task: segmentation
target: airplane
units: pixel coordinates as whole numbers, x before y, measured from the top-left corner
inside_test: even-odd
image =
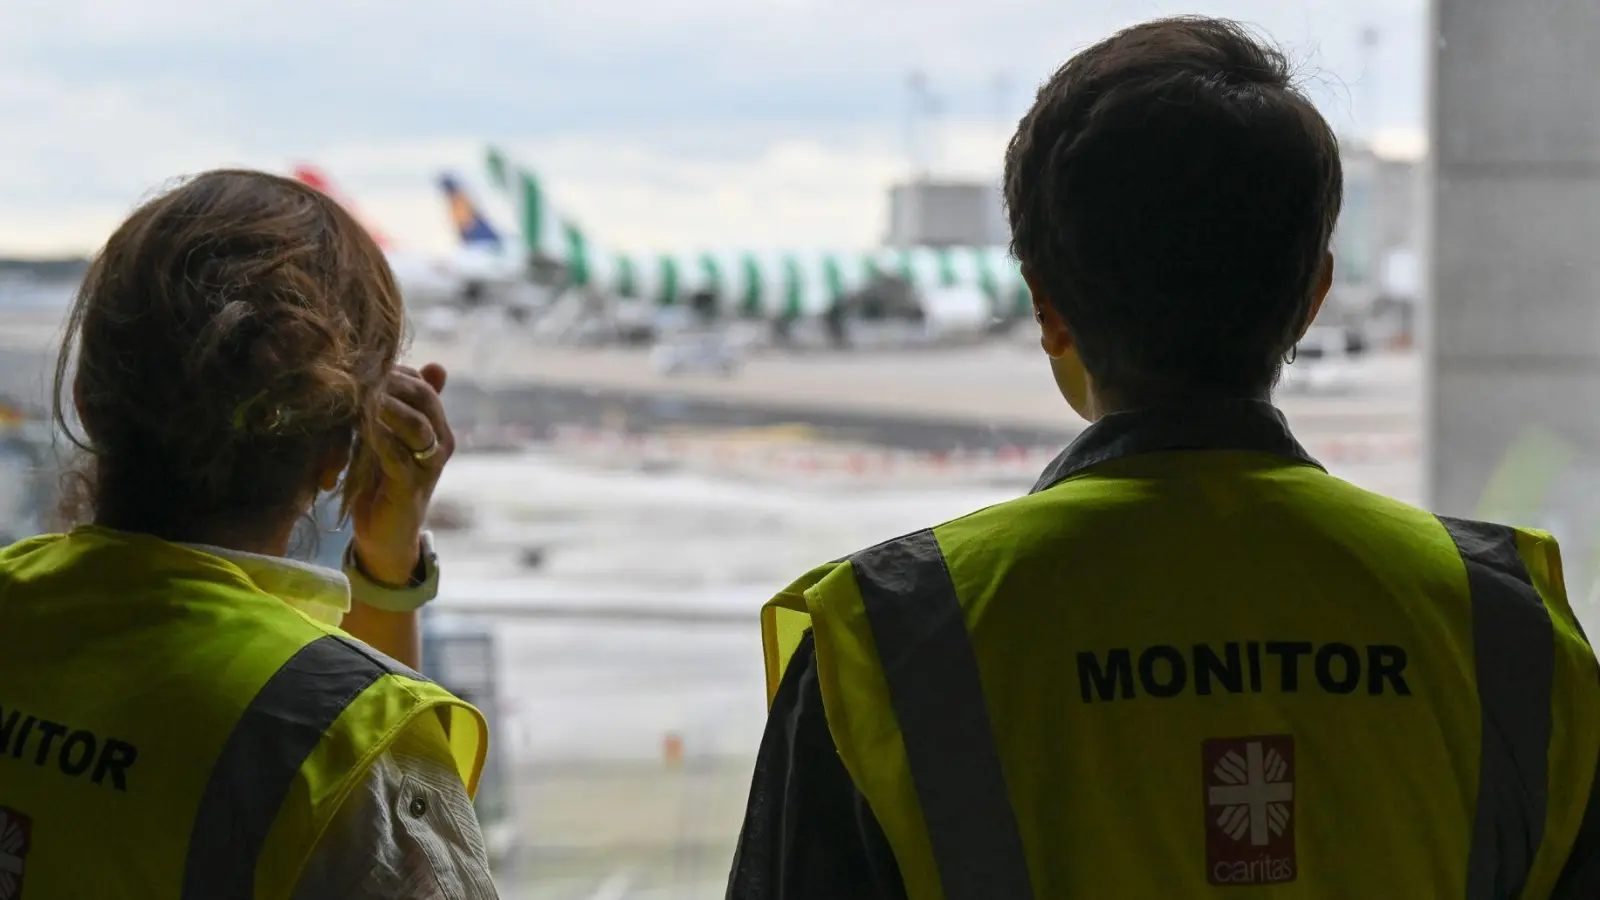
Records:
[[[521,217],[521,236],[532,267],[554,272],[569,287],[583,288],[667,310],[690,307],[718,318],[766,321],[782,331],[795,321],[823,321],[838,342],[841,315],[860,315],[864,298],[876,296],[878,305],[910,305],[932,333],[975,333],[994,323],[1032,316],[1031,297],[1015,260],[1004,247],[929,247],[883,248],[852,252],[776,252],[738,249],[687,254],[641,254],[600,249],[583,227],[551,206],[540,178],[527,168],[515,165],[496,147],[487,150],[487,167],[491,183],[511,198]]]
[[[418,308],[437,306],[466,306],[511,301],[510,296],[525,282],[523,262],[507,251],[505,241],[485,217],[454,175],[445,172],[437,179],[460,244],[455,251],[446,256],[403,247],[367,220],[319,167],[304,163],[293,166],[293,177],[335,200],[360,222],[383,251],[409,305]]]

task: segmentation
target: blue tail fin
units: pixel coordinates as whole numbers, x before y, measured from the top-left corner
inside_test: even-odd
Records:
[[[483,215],[454,175],[446,173],[440,176],[438,183],[445,196],[450,215],[462,244],[466,246],[498,250],[502,248],[502,238]]]

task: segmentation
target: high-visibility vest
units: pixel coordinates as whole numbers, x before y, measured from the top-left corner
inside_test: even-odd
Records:
[[[175,900],[282,900],[289,897],[313,848],[339,806],[398,735],[427,715],[443,726],[464,785],[473,792],[484,761],[486,729],[480,713],[413,671],[261,590],[233,562],[148,536],[84,527],[68,535],[30,539],[0,552],[0,900],[171,898]]]
[[[818,679],[830,731],[844,765],[884,830],[912,900],[1211,897],[1216,886],[1254,886],[1246,895],[1298,898],[1548,898],[1575,841],[1600,757],[1600,667],[1565,598],[1556,541],[1542,532],[1440,518],[1330,477],[1296,445],[1274,409],[1254,404],[1224,407],[1197,418],[1151,413],[1111,416],[1086,431],[1028,496],[879,545],[813,571],[772,600],[762,615],[771,691],[805,627],[813,629]]]

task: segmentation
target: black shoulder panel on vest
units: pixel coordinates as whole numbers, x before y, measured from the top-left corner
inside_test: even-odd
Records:
[[[350,650],[362,655],[381,668],[388,674],[404,677],[412,680],[425,682],[430,680],[418,672],[370,646],[356,639],[343,635],[332,635]]]
[[[326,635],[300,648],[261,688],[230,733],[213,768],[194,821],[185,866],[182,900],[252,900],[257,859],[294,779],[307,758],[347,707],[386,673],[420,679],[415,672],[364,644],[344,636]]]
[[[1552,730],[1552,695],[1555,663],[1553,624],[1518,552],[1515,529],[1506,526],[1439,516],[1464,562],[1471,599],[1476,680],[1481,709],[1480,772],[1467,879],[1469,900],[1519,896],[1542,841],[1548,801],[1548,756]]]
[[[887,684],[946,900],[1031,900],[1033,894],[1024,846],[1010,799],[975,656],[959,597],[933,530],[925,530],[872,547],[852,557],[852,567]]]

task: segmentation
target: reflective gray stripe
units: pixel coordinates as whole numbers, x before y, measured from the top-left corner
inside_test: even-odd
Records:
[[[350,703],[386,673],[421,679],[414,671],[351,639],[332,635],[318,638],[298,651],[265,683],[232,730],[212,770],[193,825],[185,867],[182,900],[249,900],[253,897],[256,864],[265,839],[302,764]]]
[[[1476,677],[1482,719],[1481,758],[1475,818],[1468,862],[1467,900],[1497,900],[1519,896],[1542,839],[1547,806],[1548,752],[1552,728],[1552,685],[1554,674],[1554,634],[1549,614],[1534,587],[1516,547],[1516,532],[1510,527],[1441,517],[1465,564],[1472,601]]]
[[[923,531],[862,551],[851,561],[889,690],[946,900],[1024,900],[1033,896],[1024,848],[996,748],[977,663],[955,589],[933,532]]]

